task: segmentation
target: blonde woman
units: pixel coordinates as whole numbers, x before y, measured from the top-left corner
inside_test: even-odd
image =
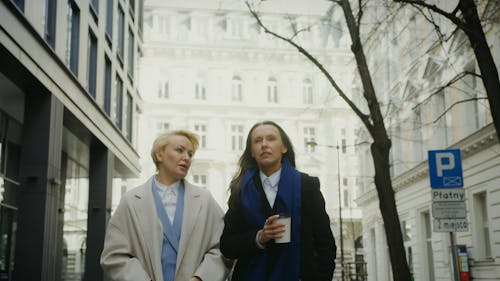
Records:
[[[158,172],[142,185],[135,188],[125,194],[110,221],[107,230],[104,247],[101,257],[101,265],[106,275],[113,281],[201,281],[221,281],[226,279],[228,270],[219,248],[219,239],[223,229],[223,212],[209,192],[188,182],[185,178],[198,145],[198,140],[195,134],[183,129],[165,133],[157,137],[153,144],[151,155]]]

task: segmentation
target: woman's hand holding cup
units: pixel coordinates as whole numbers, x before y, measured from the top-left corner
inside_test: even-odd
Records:
[[[279,216],[281,215],[273,215],[267,218],[261,231],[260,230],[259,243],[263,245],[272,239],[278,239],[282,237],[285,231],[285,224],[280,222],[274,222],[281,217]]]

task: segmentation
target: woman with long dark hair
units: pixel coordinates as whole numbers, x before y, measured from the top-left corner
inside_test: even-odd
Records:
[[[231,281],[254,281],[258,280],[281,281],[331,281],[335,267],[336,247],[330,226],[329,218],[325,210],[325,201],[320,191],[318,178],[309,176],[295,169],[295,154],[290,139],[279,125],[271,121],[265,121],[254,124],[247,137],[245,150],[240,158],[238,171],[232,180],[230,186],[229,208],[224,218],[225,224],[220,243],[222,253],[228,258],[237,259]],[[289,218],[289,226],[282,222],[281,217]],[[282,243],[285,234],[291,238]]]

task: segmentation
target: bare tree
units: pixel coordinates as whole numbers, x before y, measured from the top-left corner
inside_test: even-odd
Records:
[[[383,218],[393,277],[397,281],[405,281],[412,280],[407,262],[396,204],[394,191],[392,186],[390,170],[390,155],[391,141],[387,132],[368,66],[364,52],[359,32],[362,8],[361,4],[356,18],[348,0],[329,0],[341,7],[348,28],[352,43],[351,48],[355,58],[363,89],[364,97],[368,105],[369,113],[365,113],[350,100],[326,68],[309,52],[294,40],[297,34],[287,37],[281,35],[269,29],[261,20],[258,13],[247,0],[246,4],[250,12],[265,32],[288,43],[295,48],[317,67],[324,75],[332,86],[360,119],[366,128],[373,140],[370,148],[374,164],[375,172],[374,180],[379,200],[379,207]]]
[[[486,91],[493,121],[497,133],[497,137],[500,142],[500,84],[499,75],[490,49],[487,42],[476,4],[474,0],[459,0],[456,7],[450,12],[447,12],[435,5],[422,0],[393,0],[396,2],[412,5],[419,9],[422,7],[444,17],[456,25],[456,27],[464,32],[467,36],[476,58],[481,74],[481,78]],[[496,5],[498,10],[498,0],[492,2],[488,1],[492,5]],[[438,29],[440,27],[433,21],[430,22]]]

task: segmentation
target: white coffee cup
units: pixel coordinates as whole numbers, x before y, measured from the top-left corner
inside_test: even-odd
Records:
[[[282,233],[283,236],[281,238],[277,238],[275,239],[275,243],[289,243],[291,240],[291,235],[290,237],[291,229],[291,217],[287,215],[280,215],[280,217],[273,222],[276,223],[281,223],[285,224],[285,232]]]

